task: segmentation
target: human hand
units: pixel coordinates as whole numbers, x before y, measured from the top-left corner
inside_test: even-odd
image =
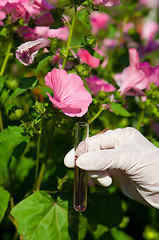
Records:
[[[159,149],[147,140],[140,132],[133,128],[130,127],[122,129],[117,129],[113,131],[109,130],[104,133],[95,135],[92,137],[88,138],[79,144],[77,149],[76,154],[78,158],[76,161],[77,166],[82,169],[87,170],[90,176],[96,178],[101,184],[105,186],[109,186],[113,180],[114,185],[120,187],[124,194],[137,201],[144,204],[159,208]],[[64,162],[67,167],[74,167],[74,159],[75,151],[72,149],[65,157]]]

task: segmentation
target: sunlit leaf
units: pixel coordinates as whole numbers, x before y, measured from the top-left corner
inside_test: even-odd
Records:
[[[36,69],[36,74],[42,70],[46,65],[48,62],[49,60],[50,62],[53,57],[51,52],[51,56],[50,54],[50,52],[47,56],[46,54],[46,58],[45,56],[39,63]]]
[[[124,108],[123,108],[121,104],[117,103],[115,103],[115,102],[111,104],[111,108],[116,115],[121,115],[122,116],[129,117],[132,115]]]
[[[5,105],[7,109],[11,109],[12,106],[14,106],[14,99],[18,96],[25,92],[29,89],[31,90],[31,89],[35,88],[38,82],[38,78],[37,80],[36,76],[32,76],[34,77],[25,77],[21,79],[21,82],[18,88],[17,87],[7,100],[5,104]]]
[[[0,187],[0,222],[1,222],[3,218],[5,213],[8,206],[9,199],[10,195],[8,192],[9,191],[6,191],[1,185]]]
[[[56,203],[49,194],[43,191],[40,191],[33,194],[26,199],[22,201],[12,209],[11,213],[16,219],[18,223],[19,228],[19,232],[24,238],[24,240],[38,240],[36,239],[45,240],[47,239],[52,240],[60,240],[64,239],[73,240],[79,239],[80,240],[84,239],[86,232],[86,219],[74,211],[71,203],[71,208],[68,201],[61,201],[61,198]]]
[[[4,130],[0,133],[0,167],[1,169],[6,168],[13,153],[14,154],[16,155],[16,147],[17,149],[19,144],[24,151],[25,145],[26,147],[25,143],[29,141],[29,137],[26,135],[25,134],[23,128],[20,126],[10,126]],[[18,156],[20,156],[20,154],[18,151]]]

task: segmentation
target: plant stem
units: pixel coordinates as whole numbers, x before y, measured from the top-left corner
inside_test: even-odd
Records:
[[[4,61],[1,68],[0,75],[1,76],[3,76],[5,70],[9,57],[12,45],[12,41],[10,41],[7,49]]]
[[[18,225],[15,219],[9,214],[8,216],[11,221],[15,227],[17,231],[18,229]]]
[[[49,147],[52,146],[51,141],[52,141],[54,137],[54,133],[55,129],[54,126],[53,126],[50,132],[50,134],[47,146],[48,146],[45,151],[45,156],[42,164],[40,170],[39,175],[37,175],[36,186],[36,191],[40,190],[41,185],[42,181],[46,168],[46,164],[49,154],[50,150]]]
[[[11,197],[10,195],[10,202],[11,210],[14,206],[14,202],[13,191],[12,179],[12,175],[10,167],[10,165],[8,165],[9,180],[9,185]]]
[[[101,113],[104,109],[105,108],[100,108],[99,110],[94,116],[88,123],[91,124]]]
[[[35,186],[37,186],[38,175],[39,171],[39,159],[40,151],[41,137],[42,134],[40,133],[38,137],[37,148],[36,158],[36,162],[35,177]]]
[[[4,129],[3,124],[2,113],[0,109],[0,130],[3,131]]]
[[[36,191],[40,190],[41,183],[45,172],[46,167],[45,162],[43,162],[41,167],[39,175],[37,180],[36,187]]]
[[[145,109],[142,109],[141,112],[140,116],[137,123],[136,128],[138,131],[140,128],[144,117],[144,113]]]
[[[71,26],[69,35],[67,44],[65,57],[63,61],[62,68],[63,70],[65,67],[68,56],[70,48],[70,45],[73,33],[74,28],[77,15],[76,12],[74,16],[75,17],[73,17]]]

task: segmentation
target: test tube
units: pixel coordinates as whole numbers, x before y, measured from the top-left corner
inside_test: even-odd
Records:
[[[86,171],[79,168],[76,164],[77,157],[75,154],[75,159],[74,178],[74,201],[73,205],[75,210],[79,212],[83,212],[87,207],[87,173]],[[77,122],[75,125],[75,151],[80,142],[87,138],[89,135],[89,124],[85,122]]]

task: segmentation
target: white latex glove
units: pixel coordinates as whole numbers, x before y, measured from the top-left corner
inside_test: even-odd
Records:
[[[113,131],[109,130],[104,133],[95,135],[91,137],[80,143],[76,151],[78,158],[76,162],[77,166],[85,170],[88,170],[91,177],[95,177],[101,184],[105,186],[109,186],[113,181],[114,185],[120,187],[124,194],[137,201],[144,204],[152,206],[159,209],[159,149],[147,140],[140,132],[133,128],[129,127],[122,129],[117,129]],[[64,162],[67,167],[74,167],[74,159],[75,151],[72,149],[65,157]]]

